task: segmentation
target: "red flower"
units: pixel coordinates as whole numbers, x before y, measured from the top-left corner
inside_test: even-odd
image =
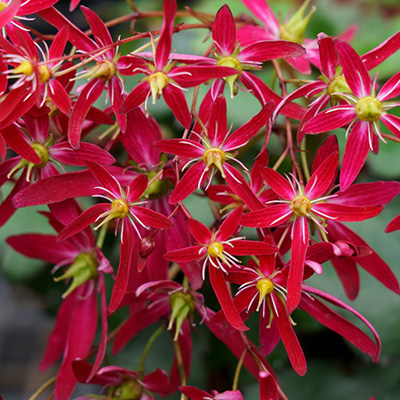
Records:
[[[375,91],[375,84],[372,83],[367,70],[361,59],[348,43],[336,40],[335,44],[346,81],[352,93],[336,93],[346,99],[348,104],[342,104],[328,109],[318,114],[305,124],[303,128],[305,133],[314,134],[336,129],[345,125],[350,124],[346,132],[348,138],[344,154],[340,179],[341,189],[346,189],[355,180],[365,161],[370,150],[377,154],[379,147],[379,138],[386,143],[381,134],[379,124],[380,120],[395,136],[400,137],[400,118],[386,112],[399,103],[386,101],[400,95],[400,73],[396,74],[384,84],[376,96]]]
[[[202,273],[204,280],[206,268],[210,263],[212,267],[209,270],[211,284],[229,323],[237,329],[242,330],[248,329],[243,323],[234,306],[228,289],[225,280],[224,273],[227,274],[227,268],[235,267],[240,268],[241,262],[234,256],[273,254],[276,250],[275,246],[262,242],[258,242],[245,240],[241,237],[236,237],[229,239],[238,229],[240,219],[242,215],[242,208],[238,208],[230,214],[222,224],[218,230],[211,231],[203,224],[193,219],[189,219],[189,228],[192,234],[197,241],[198,245],[168,252],[164,257],[169,260],[180,263],[197,260],[203,260]]]
[[[314,172],[305,187],[298,182],[295,187],[291,181],[285,179],[278,173],[272,169],[263,169],[262,174],[274,193],[278,196],[278,200],[269,201],[275,204],[264,209],[255,211],[244,215],[241,222],[244,226],[257,227],[272,227],[282,225],[289,222],[292,227],[291,232],[292,244],[291,263],[288,281],[288,308],[290,312],[294,310],[298,304],[300,296],[300,289],[303,277],[303,270],[306,251],[309,244],[309,230],[308,221],[313,222],[323,235],[325,231],[324,224],[325,219],[345,221],[359,221],[376,216],[382,211],[383,206],[359,206],[352,201],[351,196],[347,197],[340,205],[334,203],[331,199],[340,198],[341,192],[331,195],[326,195],[331,190],[338,164],[338,152],[333,152]]]
[[[244,125],[233,132],[228,131],[226,112],[226,101],[224,97],[218,97],[215,101],[207,127],[207,133],[201,136],[193,132],[195,139],[170,139],[158,141],[155,144],[161,151],[189,159],[182,169],[183,171],[190,164],[194,163],[179,182],[171,195],[169,202],[173,204],[183,200],[207,180],[209,185],[218,169],[222,176],[235,192],[241,190],[237,194],[246,202],[249,196],[253,199],[254,195],[246,185],[240,185],[245,179],[231,166],[226,161],[230,160],[235,161],[245,168],[242,163],[234,158],[232,152],[245,145],[267,122],[270,117],[272,109],[271,103],[263,108],[257,115]]]

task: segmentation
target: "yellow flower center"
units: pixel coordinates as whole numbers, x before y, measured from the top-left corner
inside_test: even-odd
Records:
[[[235,58],[237,57],[228,56],[221,58],[217,63],[218,66],[223,66],[233,68],[239,71],[238,75],[234,75],[235,79],[242,73],[242,68],[241,64],[237,58]]]
[[[19,66],[13,69],[13,73],[16,74],[22,74],[28,76],[29,76],[34,72],[34,68],[32,63],[29,61],[22,61]]]
[[[147,79],[149,83],[152,95],[152,103],[155,104],[156,98],[159,98],[162,94],[163,89],[169,84],[169,79],[167,75],[162,72],[158,71],[149,76]]]
[[[206,169],[207,171],[210,167],[214,167],[216,168],[220,171],[223,178],[225,178],[225,174],[222,167],[226,159],[225,154],[221,149],[217,148],[209,148],[204,152],[203,156],[203,160],[207,167]]]
[[[297,215],[302,217],[306,216],[310,213],[311,209],[311,203],[309,199],[305,196],[301,195],[294,197],[291,202],[290,208],[292,209],[293,213]]]
[[[271,293],[274,289],[274,287],[273,283],[270,279],[266,278],[263,278],[256,282],[256,287],[259,292],[259,299],[257,307],[257,311],[259,311],[261,305],[266,296]]]
[[[375,121],[379,119],[382,113],[383,109],[382,104],[379,99],[373,96],[368,96],[360,99],[357,103],[355,108],[357,116],[364,121]]]
[[[208,246],[207,251],[208,255],[209,255],[212,257],[224,258],[223,253],[224,248],[222,243],[220,242],[213,242]]]
[[[125,218],[129,211],[129,206],[126,200],[122,199],[117,199],[112,202],[110,209],[110,216],[112,216],[112,218],[118,218],[120,219]]]
[[[114,76],[116,72],[116,70],[115,66],[113,62],[109,60],[102,60],[96,63],[96,64],[91,71],[92,76],[103,80],[111,80]]]
[[[9,4],[3,3],[5,2],[0,1],[0,12],[4,10],[8,5]]]
[[[38,70],[39,79],[41,83],[47,82],[51,77],[51,73],[49,69],[48,69],[46,65],[39,65]]]

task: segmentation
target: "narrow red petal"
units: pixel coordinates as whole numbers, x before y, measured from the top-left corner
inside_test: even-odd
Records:
[[[300,345],[297,337],[294,331],[290,320],[288,314],[287,310],[281,299],[273,292],[271,296],[273,299],[274,304],[276,308],[276,315],[274,315],[282,340],[288,355],[290,361],[293,368],[298,375],[304,376],[307,370],[307,366],[303,351]]]
[[[227,286],[227,282],[225,281],[224,274],[221,270],[214,267],[210,265],[209,271],[210,281],[216,296],[228,322],[236,329],[241,331],[245,331],[249,329],[243,322],[234,304]]]
[[[291,259],[289,272],[287,286],[287,307],[290,314],[297,306],[300,300],[301,287],[303,280],[305,258],[307,249],[309,245],[309,229],[307,219],[306,217],[298,217],[294,223],[292,244],[291,253]]]
[[[234,52],[236,43],[236,27],[234,19],[231,11],[228,5],[224,4],[219,10],[214,21],[212,28],[212,35],[214,44],[218,52],[222,55],[230,55]]]

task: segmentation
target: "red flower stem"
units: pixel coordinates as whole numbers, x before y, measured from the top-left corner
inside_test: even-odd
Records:
[[[381,132],[381,135],[386,139],[390,140],[394,142],[400,143],[400,138],[397,137],[386,133]]]
[[[271,370],[265,364],[263,359],[259,354],[253,343],[250,342],[246,335],[244,331],[239,331],[239,333],[246,347],[246,349],[262,371],[267,371],[265,372],[271,373]],[[288,400],[288,399],[281,388],[277,380],[276,382],[277,390],[281,398],[281,400]]]
[[[302,183],[304,183],[303,176],[299,166],[296,159],[293,144],[293,140],[292,129],[289,117],[286,117],[286,128],[287,148],[288,148],[292,164],[292,172],[295,176],[297,171],[298,180]],[[285,80],[278,62],[276,60],[272,60],[280,85],[282,92],[282,97],[286,97],[287,95]]]

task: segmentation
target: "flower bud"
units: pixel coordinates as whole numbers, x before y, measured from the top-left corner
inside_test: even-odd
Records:
[[[93,254],[81,253],[75,259],[71,266],[67,270],[64,274],[53,279],[57,282],[67,279],[72,278],[72,282],[70,286],[65,293],[63,293],[62,297],[65,298],[77,288],[83,284],[91,279],[96,279],[98,274],[97,269],[98,263]]]
[[[147,257],[152,253],[155,248],[155,242],[153,238],[149,237],[146,237],[142,239],[139,246],[139,251],[140,257],[146,258]]]
[[[168,330],[171,330],[174,322],[176,322],[174,341],[178,339],[179,334],[182,324],[189,314],[193,312],[195,308],[192,296],[188,293],[180,291],[170,294],[169,300],[171,307],[172,311],[170,321],[168,326]]]

